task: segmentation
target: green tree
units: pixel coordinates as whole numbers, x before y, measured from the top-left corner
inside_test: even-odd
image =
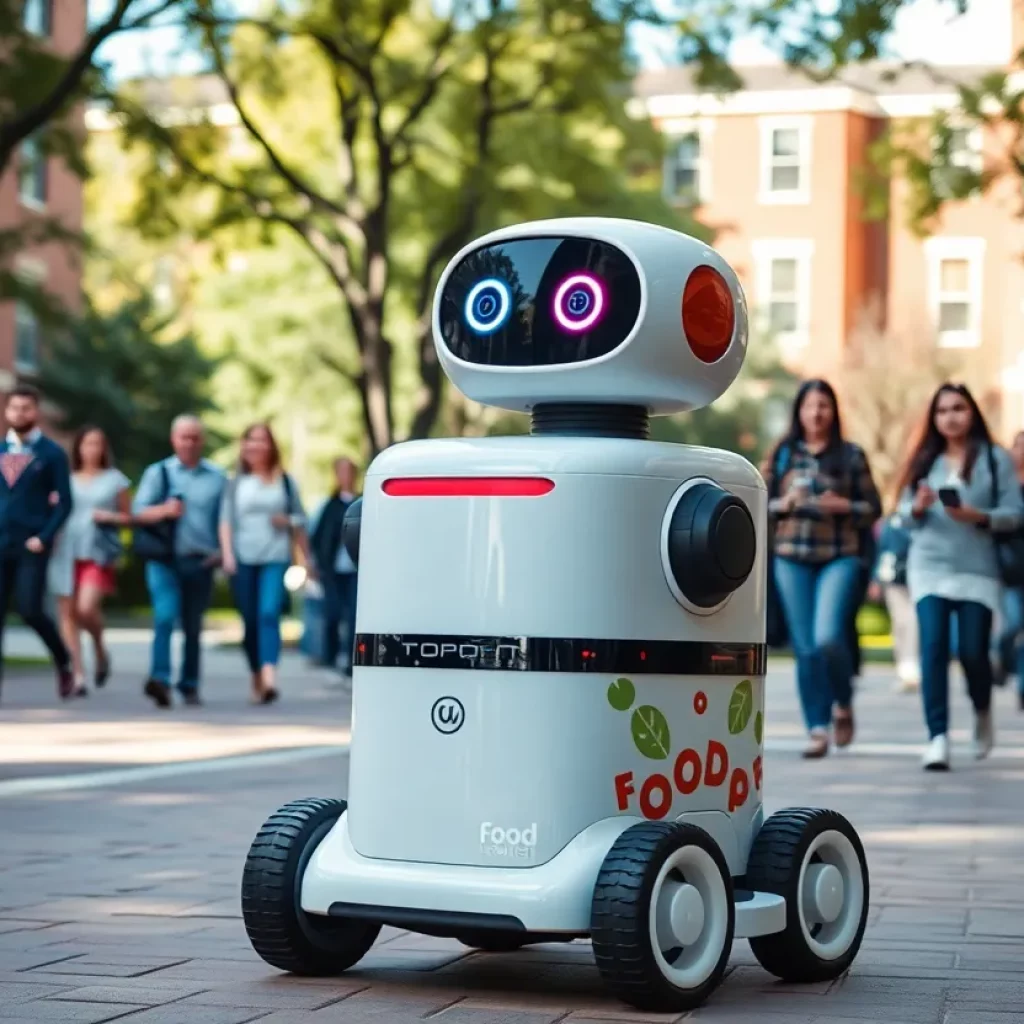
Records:
[[[155,313],[148,298],[138,298],[109,315],[91,310],[52,339],[39,383],[46,396],[59,408],[58,427],[71,432],[89,423],[101,427],[110,438],[121,467],[135,480],[147,464],[166,455],[172,418],[181,413],[203,414],[212,410],[208,384],[217,364],[201,352],[192,336],[167,336],[167,321]]]
[[[340,299],[346,334],[318,353],[321,364],[355,386],[371,455],[401,436],[427,436],[435,425],[441,407],[443,382],[429,327],[433,286],[447,259],[476,235],[500,224],[549,216],[579,214],[633,216],[686,228],[689,221],[665,206],[660,196],[660,140],[650,124],[627,117],[624,104],[633,71],[627,40],[628,25],[650,14],[646,4],[621,0],[524,0],[515,4],[456,0],[442,6],[421,0],[369,0],[355,5],[322,0],[269,3],[260,17],[232,18],[211,0],[190,21],[194,36],[220,80],[251,146],[249,158],[226,157],[222,129],[194,117],[176,125],[147,108],[143,96],[126,89],[114,100],[129,138],[145,140],[152,148],[153,165],[140,206],[140,221],[150,233],[190,230],[219,234],[227,227],[258,227],[266,241],[288,235],[302,243]],[[406,387],[413,395],[407,411],[398,407],[394,397]]]
[[[709,5],[706,0],[679,0],[682,60],[696,65],[698,84],[710,90],[729,91],[742,87],[742,73],[728,64],[728,49],[735,38],[751,35],[765,40],[788,64],[820,82],[834,79],[852,64],[882,59],[893,64],[887,74],[894,78],[911,67],[926,70],[939,88],[960,93],[959,109],[937,112],[933,118],[896,121],[871,154],[879,170],[901,173],[910,186],[908,221],[918,233],[925,233],[944,204],[992,187],[996,181],[1010,179],[1021,200],[1018,211],[1024,217],[1024,90],[1018,72],[1024,68],[1024,49],[1013,56],[1014,68],[990,72],[971,82],[918,61],[894,61],[889,47],[896,20],[916,0],[841,0],[825,7],[817,0],[726,0]],[[983,170],[964,167],[957,151],[956,134],[977,125],[986,128],[993,145]],[[987,0],[941,0],[939,5],[950,16],[985,6]],[[1024,0],[1010,0],[1020,23],[1024,24]],[[877,213],[888,199],[872,195]]]

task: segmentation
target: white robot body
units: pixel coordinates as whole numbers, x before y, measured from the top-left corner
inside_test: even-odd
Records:
[[[468,246],[452,260],[437,286],[433,317],[435,344],[445,373],[470,399],[532,415],[531,437],[416,441],[380,453],[367,471],[363,498],[346,516],[347,546],[359,565],[349,802],[315,800],[294,802],[269,820],[253,844],[243,883],[243,915],[255,948],[272,965],[308,973],[331,973],[356,963],[386,923],[498,950],[553,938],[591,937],[600,971],[614,992],[641,1008],[680,1011],[699,1005],[724,976],[733,937],[748,937],[761,964],[790,981],[837,977],[854,958],[867,920],[868,888],[863,849],[851,825],[832,811],[800,809],[762,819],[767,506],[763,481],[748,461],[732,453],[649,441],[648,416],[703,407],[725,391],[742,366],[747,340],[746,303],[735,273],[715,251],[696,239],[650,225],[607,219],[569,219],[504,228]]]
[[[626,439],[494,438],[428,441],[397,446],[376,459],[365,481],[359,561],[361,574],[347,829],[328,838],[313,856],[304,885],[302,907],[322,914],[343,897],[345,867],[371,863],[377,903],[459,912],[482,897],[458,885],[447,897],[427,881],[412,882],[406,863],[531,870],[565,857],[548,872],[580,880],[571,915],[557,921],[557,902],[538,921],[528,907],[514,909],[530,930],[585,932],[590,899],[607,838],[581,876],[575,838],[596,825],[621,829],[636,820],[695,820],[715,836],[734,875],[742,875],[753,834],[760,825],[764,580],[757,570],[714,616],[690,615],[665,579],[663,526],[682,481],[711,476],[742,497],[760,523],[766,515],[763,482],[748,462],[730,453]],[[453,491],[480,480],[521,481],[547,493],[490,497],[387,494],[402,483],[434,480]],[[667,734],[655,731],[641,751],[635,738],[652,709],[664,716]],[[618,710],[609,702],[609,687],[632,685],[636,698]],[[730,724],[730,700],[744,682],[748,691]],[[387,737],[387,742],[362,742],[362,736]]]

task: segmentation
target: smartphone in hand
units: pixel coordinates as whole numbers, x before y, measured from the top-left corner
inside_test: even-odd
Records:
[[[962,505],[962,501],[960,493],[956,488],[950,488],[940,488],[937,492],[938,497],[943,506],[950,508],[958,508]]]

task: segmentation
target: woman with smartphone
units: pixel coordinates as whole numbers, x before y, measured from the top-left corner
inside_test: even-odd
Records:
[[[244,622],[244,651],[251,672],[252,702],[267,704],[277,699],[276,673],[281,651],[280,623],[285,605],[284,576],[291,563],[293,546],[298,546],[308,570],[312,572],[304,511],[296,482],[284,471],[279,449],[270,427],[260,422],[247,428],[241,438],[241,451],[236,475],[229,481],[221,508],[220,540],[224,570],[231,579],[235,600]]]
[[[775,582],[797,665],[798,690],[810,738],[803,757],[819,758],[828,754],[831,733],[838,747],[846,747],[854,737],[853,696],[853,660],[848,633],[863,591],[864,536],[880,515],[880,501],[864,451],[843,438],[835,392],[826,381],[812,380],[802,383],[793,406],[791,428],[761,469],[768,488],[773,533]]]
[[[1014,531],[1024,515],[1024,502],[1010,455],[992,440],[981,411],[967,386],[945,383],[934,393],[919,440],[913,447],[901,477],[900,510],[910,528],[912,537],[907,563],[907,581],[918,619],[922,669],[921,687],[929,741],[922,760],[926,770],[948,770],[950,762],[948,680],[951,623],[956,621],[958,653],[974,710],[974,755],[980,759],[990,753],[994,740],[991,706],[993,671],[990,654],[993,619],[999,609],[1003,591],[994,535]]]

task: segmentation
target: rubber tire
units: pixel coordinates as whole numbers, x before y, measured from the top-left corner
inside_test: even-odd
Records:
[[[641,1010],[659,1012],[683,1012],[700,1006],[719,985],[727,967],[735,930],[735,904],[731,873],[718,845],[704,829],[682,822],[642,822],[627,828],[611,847],[602,864],[595,887],[592,907],[591,934],[597,967],[608,988],[621,1000]],[[709,853],[718,866],[726,887],[728,922],[722,954],[712,974],[700,987],[689,990],[677,988],[662,974],[652,950],[649,921],[651,894],[660,869],[670,854],[683,845],[695,845]]]
[[[304,914],[299,903],[302,877],[312,853],[347,808],[344,801],[326,798],[307,798],[286,804],[266,820],[250,847],[242,878],[242,916],[251,945],[265,962],[283,971],[306,976],[335,976],[355,965],[373,945],[382,927],[379,923]]]
[[[854,828],[846,818],[834,811],[810,808],[791,808],[773,814],[761,827],[750,850],[745,884],[750,890],[778,894],[786,899],[786,929],[780,933],[750,938],[750,945],[757,960],[768,972],[785,981],[797,983],[808,983],[834,979],[843,974],[857,955],[865,932],[870,901],[869,873],[862,843]],[[800,871],[806,851],[815,837],[825,831],[838,831],[850,840],[857,854],[864,884],[864,905],[857,933],[848,951],[836,960],[823,960],[808,946],[800,924],[797,899]]]
[[[468,947],[482,951],[492,953],[513,952],[528,944],[528,940],[513,933],[480,931],[478,932],[469,932],[457,936],[457,940]]]

